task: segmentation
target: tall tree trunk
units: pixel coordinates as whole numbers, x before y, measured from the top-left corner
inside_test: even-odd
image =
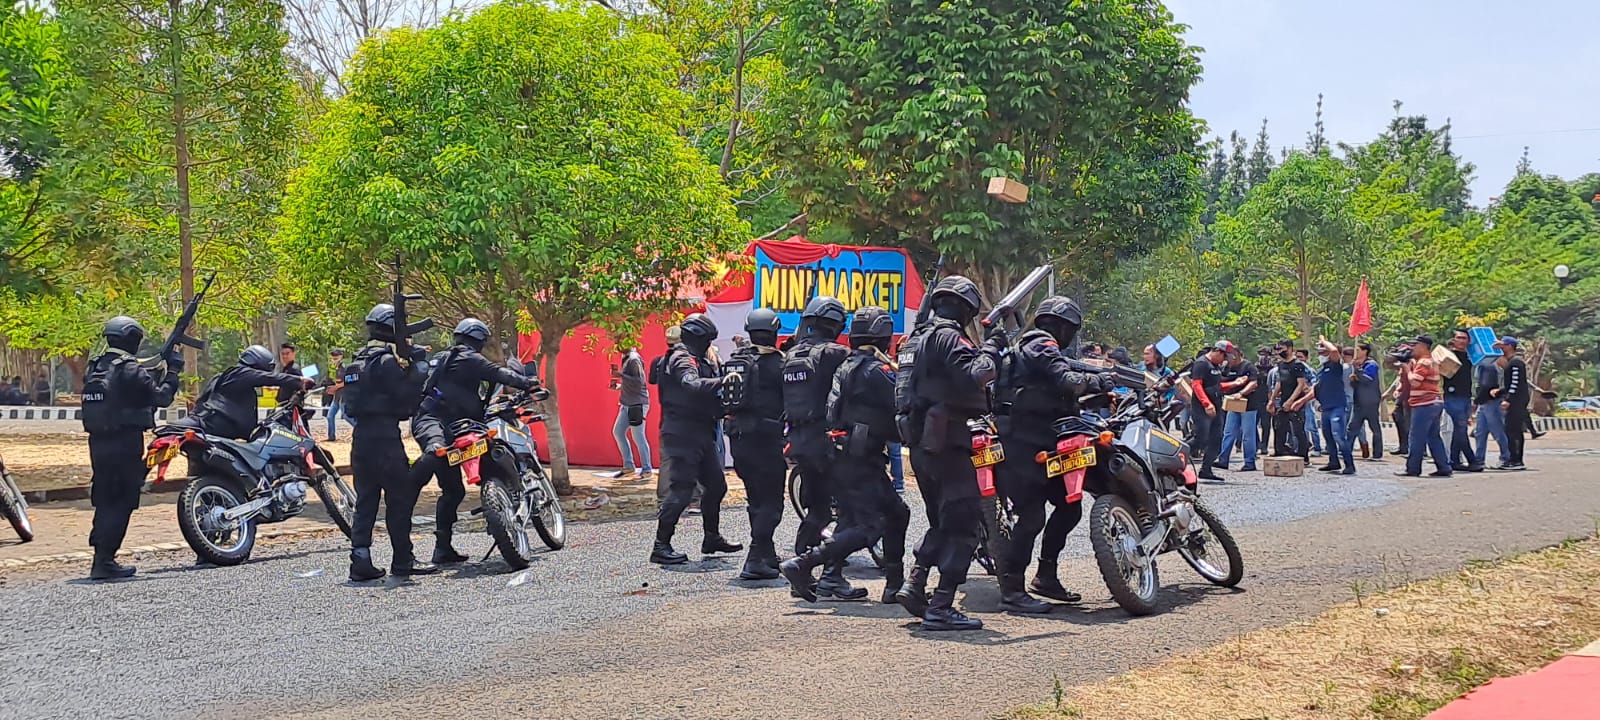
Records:
[[[731,171],[735,147],[741,127],[741,123],[744,101],[743,77],[746,61],[747,49],[745,37],[745,28],[741,26],[738,30],[737,48],[734,62],[732,82],[733,88],[733,103],[728,132],[719,167],[719,172],[722,179],[726,182]]]
[[[542,364],[541,380],[551,394],[544,413],[550,447],[551,469],[551,478],[558,494],[570,495],[572,491],[567,452],[559,409],[559,393],[557,373],[557,365],[560,347],[566,331],[556,332],[542,327],[538,362]]]
[[[1302,239],[1296,246],[1297,298],[1300,316],[1299,323],[1301,335],[1301,343],[1308,349],[1313,341],[1312,326],[1312,318],[1309,306],[1309,271],[1307,255],[1306,242]]]
[[[185,307],[194,295],[194,265],[192,216],[189,174],[191,163],[187,129],[186,102],[183,85],[183,40],[180,28],[180,0],[168,0],[172,83],[172,105],[174,164],[178,197],[177,209],[180,247],[180,281],[182,298]],[[192,348],[184,347],[185,366],[193,376],[203,371],[197,363],[198,353]]]

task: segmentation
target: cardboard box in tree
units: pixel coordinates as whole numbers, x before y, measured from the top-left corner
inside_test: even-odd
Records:
[[[1297,456],[1270,456],[1262,459],[1262,468],[1264,475],[1272,477],[1300,477],[1304,475],[1305,467],[1305,459]]]

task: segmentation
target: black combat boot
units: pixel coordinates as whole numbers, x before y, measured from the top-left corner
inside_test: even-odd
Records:
[[[378,580],[385,576],[385,571],[373,565],[369,548],[357,548],[352,550],[350,557],[351,563],[349,578],[352,582],[364,582]]]
[[[735,553],[744,549],[743,545],[733,543],[728,541],[719,534],[706,535],[703,540],[701,548],[702,555],[712,555],[726,553]]]
[[[1081,601],[1081,595],[1067,590],[1060,584],[1057,574],[1057,562],[1041,560],[1035,577],[1027,588],[1032,594],[1066,603],[1075,603]]]
[[[739,576],[740,580],[769,580],[779,578],[780,574],[774,552],[770,545],[752,541],[746,560]]]
[[[823,564],[822,550],[818,546],[780,564],[780,571],[790,586],[791,596],[810,602],[816,602],[818,598],[818,591],[812,574],[817,567]]]
[[[843,573],[844,563],[840,562],[825,569],[815,591],[819,597],[845,601],[858,601],[866,598],[869,593],[865,588],[861,588],[851,585]]]
[[[453,548],[451,533],[438,533],[436,537],[436,542],[431,561],[436,565],[443,565],[458,564],[466,562],[468,558]]]
[[[1001,606],[1003,610],[1024,614],[1049,614],[1052,606],[1033,597],[1024,588],[1024,575],[1017,573],[1005,573],[999,576],[998,581],[1001,592]]]
[[[391,564],[390,573],[398,577],[408,577],[434,574],[440,571],[438,565],[418,562],[413,558],[396,558]]]
[[[923,618],[928,608],[927,584],[929,569],[921,566],[914,566],[906,581],[895,595],[895,600],[914,617]]]
[[[678,552],[666,541],[656,540],[650,558],[650,562],[662,565],[673,565],[686,563],[688,559],[686,554]]]
[[[96,549],[94,553],[94,558],[91,568],[90,579],[98,581],[102,580],[125,579],[133,576],[137,572],[135,567],[122,565],[115,560],[114,550],[110,552]]]
[[[978,630],[983,628],[983,621],[968,616],[954,608],[955,590],[940,588],[935,590],[923,617],[922,628],[929,631],[955,631]]]
[[[904,584],[904,573],[902,565],[894,564],[886,564],[883,569],[885,576],[885,586],[880,602],[885,605],[897,603],[896,594]]]

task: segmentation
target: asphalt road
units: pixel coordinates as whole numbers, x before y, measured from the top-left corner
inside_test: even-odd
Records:
[[[1540,472],[1437,479],[1395,479],[1392,465],[1363,463],[1361,476],[1272,479],[1255,475],[1203,489],[1243,544],[1249,573],[1238,592],[1210,588],[1174,556],[1161,564],[1172,607],[1162,615],[1133,620],[1112,605],[1087,556],[1086,526],[1073,535],[1063,581],[1086,594],[1086,601],[1037,618],[1000,615],[994,582],[976,570],[961,603],[988,623],[978,633],[925,633],[897,607],[866,603],[809,605],[791,598],[778,580],[751,587],[735,579],[739,557],[663,569],[645,563],[653,524],[636,521],[571,526],[567,550],[546,554],[522,577],[494,560],[414,582],[355,587],[345,582],[345,549],[334,537],[260,546],[255,561],[237,568],[192,568],[180,553],[144,557],[138,579],[100,586],[72,579],[82,568],[33,569],[0,578],[5,631],[0,634],[0,718],[115,717],[406,717],[567,718],[984,717],[1009,706],[1046,700],[1055,680],[1074,685],[1144,664],[1173,652],[1208,646],[1240,633],[1305,617],[1367,588],[1448,571],[1466,560],[1526,550],[1595,531],[1600,511],[1600,456],[1567,453],[1537,456]],[[745,529],[742,509],[726,513],[727,534],[737,538]],[[680,549],[698,542],[699,521],[691,518],[680,533]],[[876,595],[882,581],[862,566],[852,570]],[[488,548],[487,537],[469,535],[463,544],[478,557]],[[779,533],[792,538],[793,517]]]

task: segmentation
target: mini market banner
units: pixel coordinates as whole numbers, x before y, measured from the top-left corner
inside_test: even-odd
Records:
[[[730,277],[723,291],[707,299],[708,306],[739,304],[744,312],[757,307],[771,308],[779,315],[784,335],[796,332],[804,306],[817,295],[830,295],[840,300],[850,313],[863,306],[878,306],[887,309],[893,317],[895,333],[904,333],[908,326],[908,308],[914,313],[922,298],[922,285],[903,250],[892,248],[860,247],[811,244],[798,236],[784,241],[756,241],[745,252],[754,259],[754,267],[742,277]]]

